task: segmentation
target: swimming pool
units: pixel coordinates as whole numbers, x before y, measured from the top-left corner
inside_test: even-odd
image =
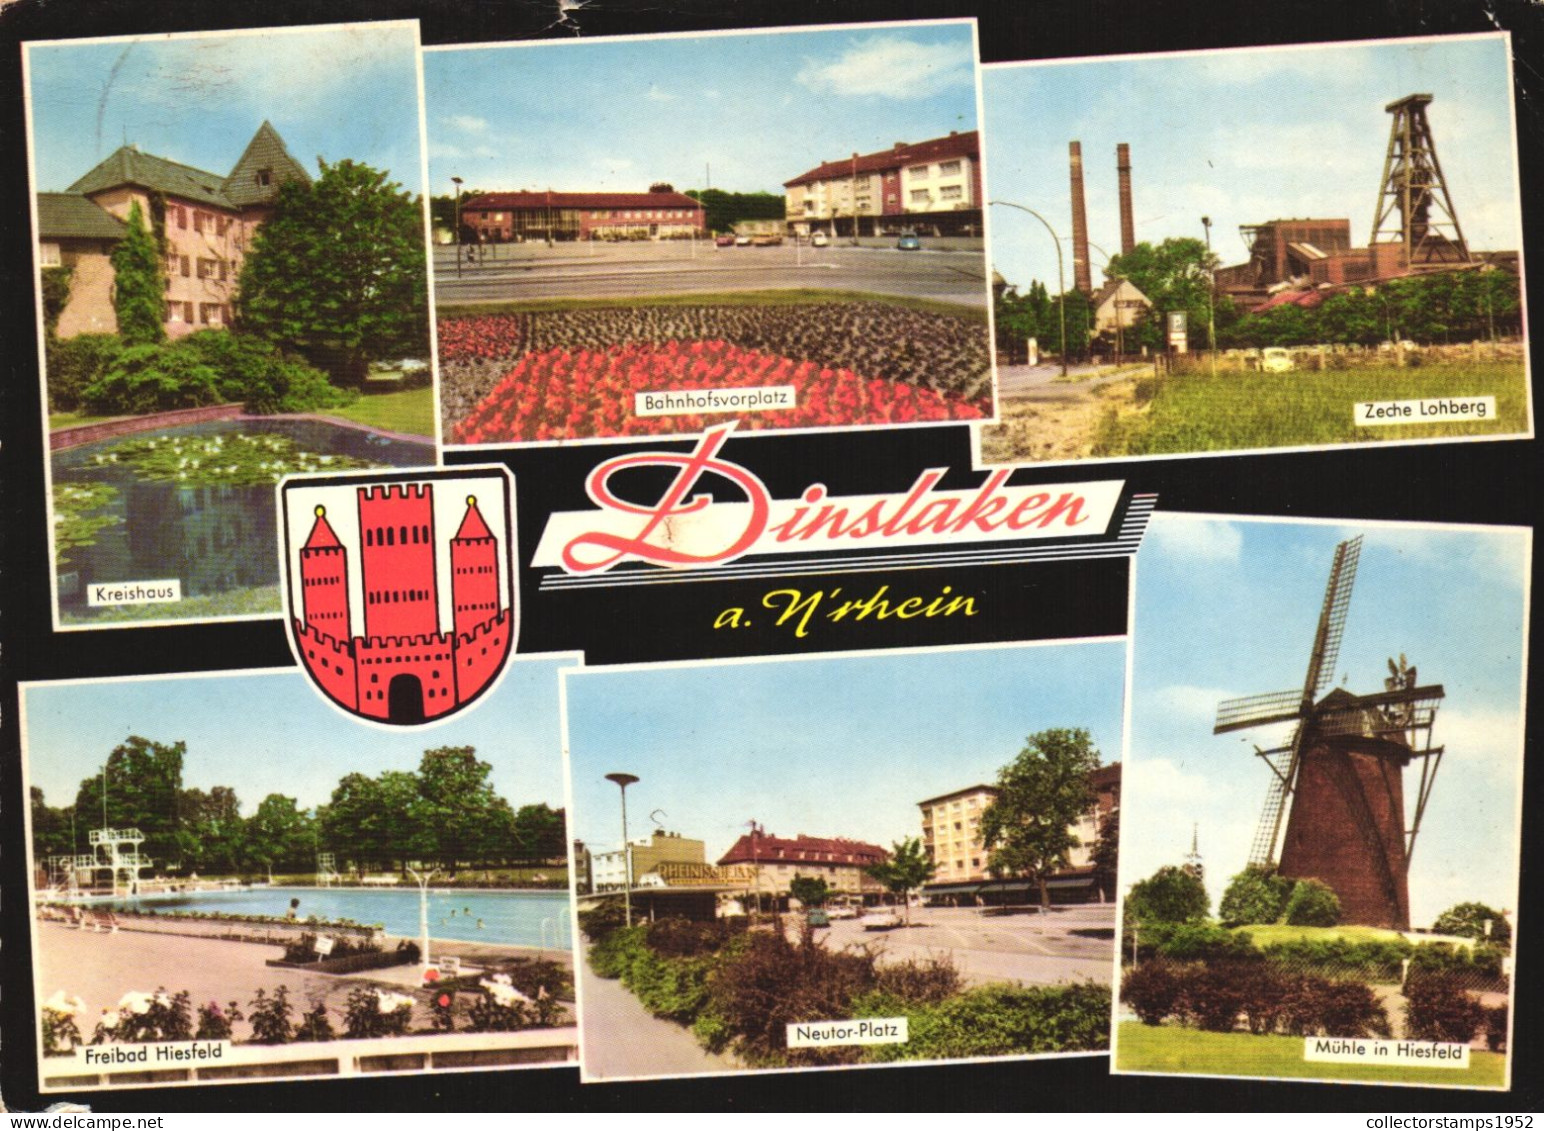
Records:
[[[220,437],[281,436],[306,452],[330,459],[341,457],[389,467],[433,466],[433,444],[416,443],[316,420],[251,418],[186,425],[102,440],[58,452],[51,457],[56,501],[67,484],[95,488],[97,504],[82,509],[80,517],[92,525],[84,540],[60,547],[68,561],[56,564],[61,616],[113,618],[114,607],[91,608],[85,599],[91,584],[179,579],[184,599],[248,590],[273,589],[270,608],[243,611],[280,613],[274,481],[253,485],[188,485],[147,478],[133,467],[110,458],[114,450],[127,443],[160,438],[186,443]],[[175,602],[158,606],[167,618],[179,616]],[[56,538],[69,528],[56,510]]]
[[[412,938],[419,935],[419,893],[416,887],[385,889],[274,887],[238,891],[145,896],[115,901],[107,906],[126,911],[143,910],[284,916],[292,899],[299,899],[298,918],[350,919],[363,924],[382,924],[389,935]],[[531,947],[566,948],[570,946],[569,899],[567,892],[430,889],[428,900],[429,934],[436,939]]]

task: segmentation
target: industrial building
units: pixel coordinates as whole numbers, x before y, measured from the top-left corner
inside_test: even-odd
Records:
[[[820,231],[839,236],[876,236],[896,234],[904,230],[935,236],[979,236],[982,232],[982,187],[979,132],[951,132],[947,136],[916,143],[898,142],[889,149],[826,162],[785,182],[787,227],[797,235]]]

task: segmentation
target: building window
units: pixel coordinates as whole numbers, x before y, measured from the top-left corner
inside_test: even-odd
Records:
[[[188,225],[187,209],[182,206],[176,206],[175,211],[177,224],[177,228],[185,230]]]
[[[218,262],[216,260],[207,258],[199,258],[197,261],[197,277],[200,279],[210,279],[215,277],[217,273]]]
[[[200,211],[193,212],[193,230],[201,234],[205,229],[205,225],[209,217],[204,213]]]
[[[189,256],[180,256],[180,275],[185,278],[190,276],[191,262]]]
[[[199,308],[200,322],[206,325],[222,325],[224,321],[223,314],[223,305],[218,303],[202,303]]]
[[[57,243],[44,242],[39,245],[39,259],[42,267],[56,267],[62,264],[60,248]]]
[[[927,205],[931,203],[931,195],[927,189],[917,189],[910,192],[910,203],[913,205]]]
[[[963,199],[963,186],[959,185],[946,185],[941,187],[940,192],[940,199],[944,201],[958,201]]]
[[[269,186],[272,182],[272,168],[260,168],[255,173],[255,179],[257,184],[261,186]]]
[[[928,177],[930,166],[925,164],[919,166],[909,167],[907,170],[908,175],[915,179],[920,179]]]
[[[939,176],[943,177],[960,175],[961,169],[961,162],[957,160],[939,163]]]
[[[223,237],[228,233],[231,222],[230,218],[226,217],[216,217],[216,231],[218,236]]]

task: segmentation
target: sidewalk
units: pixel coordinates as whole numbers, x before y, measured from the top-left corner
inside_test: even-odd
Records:
[[[689,1030],[675,1023],[651,1016],[618,979],[604,979],[594,974],[582,952],[574,956],[582,997],[580,1045],[584,1076],[589,1079],[615,1079],[674,1076],[733,1071],[741,1067],[732,1057],[702,1050]]]

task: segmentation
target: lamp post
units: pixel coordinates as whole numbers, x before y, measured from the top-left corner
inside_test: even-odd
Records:
[[[1062,376],[1066,376],[1068,372],[1065,307],[1064,266],[1060,239],[1055,230],[1041,214],[1030,208],[1010,201],[989,201],[989,205],[1007,206],[1032,215],[1043,224],[1051,237],[1056,251],[1058,266],[1058,310],[1060,318],[1060,359]]]
[[[439,869],[422,872],[408,864],[406,869],[418,884],[420,897],[419,908],[420,965],[423,969],[430,965],[430,943],[428,921],[427,896],[428,885]]]
[[[457,176],[452,176],[451,179],[455,185],[454,222],[454,245],[458,279],[461,274],[461,257],[460,253],[461,241],[460,214],[460,198],[463,179]]]
[[[625,926],[632,926],[631,913],[631,889],[633,880],[631,862],[631,854],[627,827],[626,788],[640,780],[636,775],[623,772],[613,772],[605,775],[606,779],[618,785],[621,792],[621,809],[623,848]]]
[[[1212,258],[1212,247],[1210,237],[1212,222],[1210,216],[1201,216],[1201,222],[1204,228],[1207,253],[1208,293],[1208,329],[1212,371],[1215,376],[1216,354],[1215,329],[1215,270]]]

